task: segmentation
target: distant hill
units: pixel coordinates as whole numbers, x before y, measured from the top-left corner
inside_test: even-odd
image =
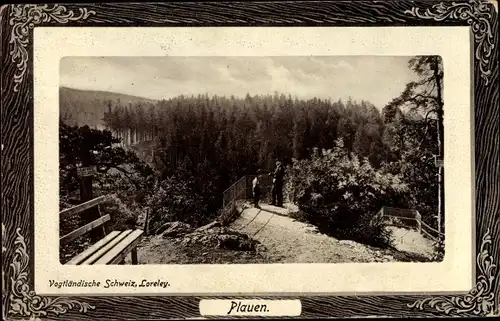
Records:
[[[117,104],[124,106],[131,104],[142,103],[147,104],[157,102],[151,99],[124,94],[102,91],[84,90],[74,89],[66,87],[60,87],[59,93],[60,105],[60,117],[66,122],[70,124],[76,124],[80,126],[87,125],[101,129],[103,128],[103,120],[104,113],[107,109],[108,103],[111,102],[113,106]]]

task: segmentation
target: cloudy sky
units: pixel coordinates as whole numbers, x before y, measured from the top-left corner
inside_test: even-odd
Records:
[[[414,75],[409,69],[407,63],[410,57],[382,56],[346,56],[324,57],[311,57],[65,57],[60,62],[60,85],[78,89],[110,91],[155,99],[169,98],[182,94],[186,95],[204,93],[223,95],[243,96],[247,94],[271,94],[275,91],[306,99],[311,97],[340,99],[368,100],[380,108],[400,94],[406,83],[414,79]]]

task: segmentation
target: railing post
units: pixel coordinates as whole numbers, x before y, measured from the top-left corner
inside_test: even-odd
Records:
[[[418,230],[420,234],[422,230],[421,218],[421,214],[417,211],[419,210],[415,210],[416,213],[415,216],[418,226]]]
[[[144,225],[144,233],[147,237],[148,234],[149,226],[149,216],[150,210],[148,207],[146,210],[146,215]]]

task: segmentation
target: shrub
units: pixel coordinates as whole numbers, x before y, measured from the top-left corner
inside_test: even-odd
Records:
[[[120,230],[131,229],[136,227],[138,217],[138,213],[130,209],[116,194],[112,194],[107,197],[106,201],[101,204],[101,212],[104,214],[110,214],[111,218],[110,227],[111,230]]]
[[[167,222],[180,221],[195,226],[200,226],[209,222],[213,217],[208,215],[207,206],[202,197],[194,192],[190,187],[188,181],[184,180],[180,180],[174,177],[169,177],[162,181],[154,190],[151,196],[148,197],[146,202],[150,210],[149,227],[152,232],[160,226]]]
[[[434,245],[434,254],[431,258],[431,261],[437,262],[441,262],[444,260],[445,250],[445,244],[443,239],[441,239],[435,244]]]
[[[338,238],[355,240],[367,244],[378,246],[388,246],[391,242],[390,235],[382,219],[376,216],[377,211],[383,206],[406,206],[404,195],[407,189],[406,185],[401,182],[400,177],[374,169],[366,159],[361,161],[354,155],[350,155],[343,147],[343,143],[339,140],[335,149],[321,151],[315,150],[311,159],[298,161],[294,160],[292,165],[289,169],[290,177],[287,190],[291,192],[299,207],[305,213],[302,217],[310,223],[315,225],[324,233],[329,234]]]

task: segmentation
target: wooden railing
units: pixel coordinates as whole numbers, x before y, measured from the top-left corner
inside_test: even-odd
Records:
[[[442,233],[431,227],[424,222],[422,221],[421,223],[422,227],[421,232],[434,241],[436,241],[436,242],[444,239],[444,233]]]
[[[218,220],[225,225],[235,218],[238,212],[239,201],[242,205],[247,200],[252,199],[252,182],[256,175],[245,175],[223,192],[223,197],[222,212]],[[272,176],[265,174],[259,174],[259,184],[261,193],[260,200],[262,202],[271,202],[271,193],[273,182]]]
[[[420,213],[416,210],[412,209],[404,209],[389,207],[382,207],[378,213],[388,224],[401,227],[412,228],[417,230],[421,233],[421,217]]]
[[[243,176],[236,182],[228,188],[223,192],[223,197],[222,212],[219,217],[219,221],[224,225],[228,224],[235,216],[238,213],[237,202],[241,200],[246,200],[248,197],[248,180],[247,176]]]
[[[386,222],[391,225],[409,228],[413,228],[417,230],[432,240],[436,242],[444,239],[444,234],[431,227],[422,221],[421,214],[416,210],[400,209],[387,207],[383,207],[379,212],[378,215],[381,215]]]

